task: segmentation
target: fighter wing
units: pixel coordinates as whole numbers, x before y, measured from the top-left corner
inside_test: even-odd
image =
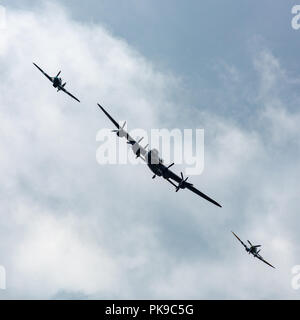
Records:
[[[201,197],[214,204],[219,207],[223,207],[221,205],[214,200],[209,197],[200,191],[196,188],[190,183],[186,182],[184,182],[184,187],[188,189]],[[171,169],[166,168],[167,172],[167,174],[166,175],[171,179],[175,181],[179,184],[182,183],[182,177],[180,177],[170,170]]]
[[[98,103],[99,108],[104,112],[104,113],[111,121],[116,127],[118,129],[120,136],[126,137],[128,144],[132,145],[132,148],[135,154],[138,156],[142,155],[143,156],[142,159],[145,160],[143,157],[147,154],[147,150],[143,147],[133,138],[124,130],[114,118]]]
[[[233,234],[238,240],[245,248],[245,249],[249,249],[248,248],[237,235],[233,232],[232,231]]]
[[[64,92],[77,101],[80,102],[80,100],[73,95],[64,88],[65,87],[59,86],[59,89],[63,91]]]
[[[275,269],[275,267],[269,263],[265,260],[264,260],[262,256],[258,255],[256,255],[256,257],[266,264]]]
[[[53,84],[53,78],[51,77],[46,73],[38,66],[34,63],[33,63],[35,67],[41,71]]]

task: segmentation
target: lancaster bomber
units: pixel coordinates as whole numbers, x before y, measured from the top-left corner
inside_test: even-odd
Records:
[[[64,92],[70,96],[77,101],[80,102],[80,100],[78,99],[65,89],[66,82],[64,83],[62,83],[62,79],[59,76],[61,72],[60,70],[59,72],[55,77],[51,77],[46,73],[37,65],[34,63],[33,63],[35,67],[39,69],[52,83],[54,88],[57,88],[57,92],[61,91],[60,90]]]
[[[255,259],[256,258],[257,258],[266,264],[273,268],[276,268],[273,266],[265,260],[263,258],[259,253],[261,250],[262,249],[257,249],[261,247],[261,245],[252,245],[250,241],[248,240],[247,240],[250,246],[249,248],[246,244],[245,245],[241,239],[233,232],[232,232],[233,234],[238,240],[245,248],[245,249],[248,253],[253,255]]]
[[[222,207],[221,205],[194,187],[194,185],[186,181],[189,179],[184,177],[182,171],[180,176],[177,175],[169,169],[175,164],[173,162],[170,166],[165,166],[162,159],[159,156],[158,150],[154,149],[148,151],[147,148],[149,146],[143,147],[140,144],[141,140],[137,141],[130,136],[124,129],[126,123],[121,127],[118,122],[114,120],[108,112],[99,104],[98,105],[104,113],[112,122],[116,127],[117,129],[112,131],[120,138],[124,137],[127,139],[127,143],[132,146],[132,149],[137,158],[140,158],[147,163],[148,166],[153,173],[154,174],[152,178],[155,179],[158,175],[158,177],[162,177],[175,187],[175,191],[177,192],[182,189],[188,189],[203,198],[217,206]]]

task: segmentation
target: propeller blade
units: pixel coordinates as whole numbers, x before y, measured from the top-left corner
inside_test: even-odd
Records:
[[[253,246],[249,240],[246,241],[251,245],[249,246]]]
[[[61,73],[61,71],[59,71],[56,77],[58,77]]]
[[[177,192],[182,188],[183,189],[187,186],[185,185],[189,177],[188,176],[185,180],[183,174],[181,171],[181,176],[182,180],[181,181],[178,185],[176,189],[176,193]],[[173,164],[171,166],[175,164],[173,162]],[[191,186],[193,185],[191,184],[190,184]]]
[[[172,165],[173,167],[175,163],[173,163],[167,167],[168,169],[172,167]]]

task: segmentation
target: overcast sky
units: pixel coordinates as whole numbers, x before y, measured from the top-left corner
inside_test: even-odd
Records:
[[[0,30],[0,67],[2,78],[0,85],[0,171],[1,175],[0,240],[0,264],[6,268],[7,290],[0,290],[0,298],[50,298],[197,299],[299,299],[300,292],[291,287],[293,266],[300,264],[299,206],[300,86],[299,46],[300,32],[291,28],[293,1],[233,1],[142,1],[66,0],[57,2],[1,0],[1,4],[6,8],[6,28]],[[170,185],[159,179],[153,182],[151,172],[144,166],[125,165],[115,166],[100,166],[96,161],[97,142],[96,136],[99,129],[111,126],[97,107],[96,102],[102,102],[117,119],[127,119],[129,128],[203,128],[205,132],[205,168],[202,175],[192,177],[193,183],[224,206],[220,209],[186,191],[175,193]],[[62,93],[57,94],[48,81],[32,65],[33,60],[52,75],[61,70],[68,87],[83,103],[78,103]],[[232,235],[231,229],[242,238],[263,245],[262,256],[276,266],[274,270],[248,255]]]

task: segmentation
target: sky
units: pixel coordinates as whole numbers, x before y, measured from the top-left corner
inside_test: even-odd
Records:
[[[0,29],[0,67],[2,78],[0,85],[0,170],[2,181],[0,188],[0,265],[6,269],[6,290],[0,290],[0,299],[300,299],[300,291],[292,288],[292,267],[300,264],[299,205],[299,119],[300,85],[298,56],[300,31],[291,28],[293,1],[245,1],[241,5],[237,0],[219,1],[124,1],[5,1],[0,2],[6,10],[6,27]],[[97,107],[96,102],[102,103],[117,119],[128,120],[128,128],[201,128],[205,130],[205,167],[202,175],[190,177],[194,184],[224,206],[220,209],[186,191],[175,193],[170,185],[158,179],[153,181],[151,172],[145,166],[125,165],[99,165],[96,160],[98,130],[110,127],[110,123]],[[52,75],[61,70],[69,90],[81,100],[81,105],[64,94],[55,92],[48,81],[32,65],[33,60]],[[276,266],[274,270],[247,255],[230,231],[235,231],[242,239],[263,245],[262,256]]]

